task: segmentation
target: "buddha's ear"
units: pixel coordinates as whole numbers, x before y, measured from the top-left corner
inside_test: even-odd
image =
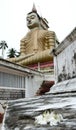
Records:
[[[48,22],[45,18],[41,17],[40,20],[41,27],[45,30],[47,30],[49,28],[48,23]]]

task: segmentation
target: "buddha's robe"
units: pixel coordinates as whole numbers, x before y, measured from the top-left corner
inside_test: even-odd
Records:
[[[52,31],[45,30],[36,28],[37,29],[32,30],[29,32],[28,32],[26,36],[21,39],[20,44],[20,51],[21,55],[17,58],[11,58],[10,61],[20,64],[25,66],[26,65],[34,64],[40,62],[52,61],[51,60],[53,61],[53,56],[50,55],[50,51],[54,48],[56,42],[55,33]]]
[[[36,53],[49,49],[53,48],[55,44],[55,33],[47,30],[42,30],[36,29],[32,31],[31,31],[28,33],[27,34],[21,41],[20,48],[21,55]]]

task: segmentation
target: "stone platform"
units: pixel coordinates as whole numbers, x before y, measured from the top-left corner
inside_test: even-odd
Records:
[[[3,124],[2,130],[76,130],[76,91],[75,84],[72,84],[76,82],[76,79],[75,79],[61,83],[64,85],[62,86],[59,84],[62,89],[61,88],[59,92],[58,89],[58,85],[56,88],[55,86],[57,85],[54,85],[49,94],[48,92],[46,95],[34,97],[35,98],[21,99],[8,102],[8,107],[5,114]],[[57,113],[62,115],[63,117],[63,121],[62,121],[55,126],[50,126],[49,124],[45,125],[43,125],[35,124],[35,117],[43,113],[45,110],[54,111]],[[70,90],[69,88],[70,86]],[[64,88],[64,92],[63,90]]]

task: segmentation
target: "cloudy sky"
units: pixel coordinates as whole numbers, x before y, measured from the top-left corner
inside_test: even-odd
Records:
[[[55,31],[56,34],[59,40],[60,41],[61,41],[75,28],[76,24],[76,0],[0,0],[0,41],[3,40],[5,40],[7,43],[9,48],[7,49],[14,48],[18,51],[19,51],[20,45],[20,40],[28,31],[27,27],[26,26],[26,17],[27,13],[31,11],[34,2],[35,4],[39,14],[47,19],[49,23],[50,28],[48,29],[54,31]],[[7,51],[6,49],[6,55],[7,53],[8,49]]]

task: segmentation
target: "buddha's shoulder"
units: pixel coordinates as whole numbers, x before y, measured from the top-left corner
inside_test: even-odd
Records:
[[[29,39],[31,34],[29,31],[24,37],[20,40],[21,42]]]
[[[40,29],[39,32],[45,33],[45,34],[49,33],[50,34],[55,34],[55,32],[53,31]]]
[[[45,36],[49,36],[52,35],[50,36],[55,35],[55,32],[54,31],[46,30],[41,30],[40,28],[39,33],[39,34],[45,37]]]

